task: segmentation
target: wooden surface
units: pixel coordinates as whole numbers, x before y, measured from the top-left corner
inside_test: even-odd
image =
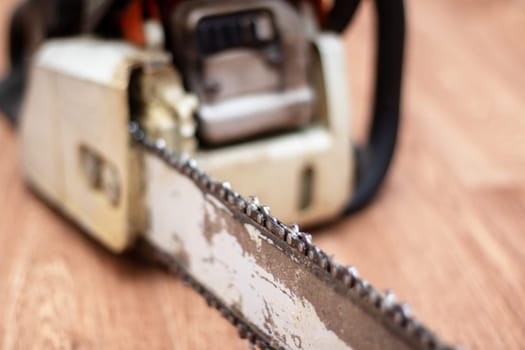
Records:
[[[415,313],[445,338],[468,349],[523,349],[525,345],[525,52],[525,3],[517,0],[454,0],[432,1],[408,0],[409,33],[404,106],[404,120],[399,151],[392,173],[378,201],[368,210],[317,232],[314,240],[341,261],[356,265],[362,274],[378,287],[394,289],[400,299],[409,301]],[[247,349],[246,343],[237,339],[236,332],[195,294],[174,278],[126,259],[109,254],[33,196],[24,186],[18,169],[16,137],[5,122],[0,121],[0,345],[2,349]],[[363,120],[368,102],[368,81],[371,38],[370,6],[366,6],[347,36],[356,119]],[[5,16],[8,1],[2,1],[1,18]]]

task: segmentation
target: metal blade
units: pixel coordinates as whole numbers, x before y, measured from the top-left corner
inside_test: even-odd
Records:
[[[132,134],[148,151],[145,156],[146,199],[149,221],[145,240],[164,257],[164,261],[175,266],[199,292],[220,306],[226,316],[255,334],[264,347],[290,349],[452,349],[410,316],[407,308],[395,302],[390,294],[383,295],[359,277],[355,269],[340,266],[312,243],[308,235],[299,231],[297,227],[288,227],[270,215],[268,208],[260,206],[255,198],[249,203],[230,189],[228,184],[216,182],[200,171],[192,160],[174,155],[164,147],[164,141],[149,141],[135,124],[131,126]]]

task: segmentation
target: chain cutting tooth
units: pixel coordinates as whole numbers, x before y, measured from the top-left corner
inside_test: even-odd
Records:
[[[338,279],[341,273],[341,267],[338,263],[333,260],[330,263],[330,272],[333,278]]]
[[[300,229],[298,224],[292,224],[291,226],[287,228],[286,237],[286,241],[288,245],[296,249],[302,254],[304,254],[306,249],[305,241],[304,241],[302,232],[300,232]]]
[[[291,227],[293,232],[296,234],[297,238],[296,248],[301,254],[305,254],[307,250],[309,244],[307,236],[310,235],[301,231],[300,232],[300,228],[298,224],[293,224]]]
[[[237,192],[233,191],[229,191],[226,196],[226,200],[228,203],[228,204],[232,205],[232,206],[236,204],[236,201],[239,196],[240,198],[240,196]]]
[[[224,198],[225,202],[231,206],[235,205],[236,200],[240,195],[236,192],[231,189],[226,189],[224,193]]]
[[[388,289],[387,289],[384,294],[380,307],[382,311],[388,311],[392,309],[396,302],[396,297],[392,290]]]
[[[271,232],[275,234],[274,230],[277,225],[275,219],[270,215],[269,214],[265,221],[265,227]]]
[[[186,163],[187,167],[189,167],[195,169],[198,167],[197,161],[195,159],[191,158],[189,159],[188,159]]]
[[[207,294],[203,294],[204,298],[205,298],[208,305],[209,306],[215,309],[219,308],[218,307],[218,304],[216,300]]]
[[[166,142],[164,139],[160,138],[158,139],[156,139],[154,143],[155,149],[155,151],[158,153],[156,154],[162,155],[162,154],[166,147]]]
[[[329,266],[329,259],[324,252],[320,251],[318,255],[318,265],[324,270],[328,272]]]
[[[246,339],[248,339],[249,343],[253,346],[255,346],[256,337],[254,333],[250,330],[248,329],[246,333]]]
[[[247,204],[243,197],[239,195],[236,199],[235,204],[236,207],[238,211],[243,212],[246,210]]]
[[[394,322],[403,326],[406,325],[407,322],[411,315],[410,309],[408,305],[409,304],[403,303],[399,304],[396,304],[393,309],[394,315]]]
[[[367,290],[367,294],[366,297],[368,302],[373,306],[377,307],[377,306],[381,299],[381,294],[371,286],[369,286]]]
[[[228,319],[229,314],[230,314],[229,310],[225,307],[220,307],[219,310],[223,317],[227,319]]]
[[[262,205],[261,208],[261,212],[262,210],[263,214],[269,217],[271,216],[270,207],[267,205]]]
[[[264,340],[257,338],[255,344],[256,342],[257,347],[262,350],[267,349],[268,349],[268,344]]]
[[[261,207],[260,205],[260,210],[263,216],[264,225],[267,229],[271,231],[271,218],[270,207],[266,205],[262,205]]]
[[[190,158],[188,154],[186,153],[181,153],[178,158],[178,161],[176,165],[175,166],[177,170],[182,172],[183,171],[185,166]]]
[[[259,202],[258,198],[257,197],[252,195],[253,196],[249,196],[248,204],[246,208],[246,215],[250,217],[253,212],[258,210]]]
[[[264,215],[261,213],[257,211],[258,212],[253,212],[252,217],[252,219],[258,223],[259,225],[263,225],[264,223]]]
[[[190,177],[198,184],[200,183],[200,179],[203,174],[204,174],[199,168],[191,166],[190,168],[189,166],[190,172]]]
[[[246,215],[248,216],[259,224],[263,224],[264,217],[260,210],[260,206],[259,199],[255,196],[250,196],[250,201],[246,208]]]
[[[134,121],[132,121],[128,123],[128,132],[133,135],[137,133],[139,130],[140,129],[138,123]]]
[[[297,243],[296,248],[299,252],[299,253],[304,254],[306,251],[306,243],[301,240],[300,239]]]
[[[358,279],[355,284],[355,291],[359,297],[365,297],[368,293],[369,284],[367,281],[360,279]]]
[[[271,220],[272,226],[272,233],[276,235],[279,239],[284,240],[286,235],[285,227],[280,221],[273,217],[269,220]]]
[[[308,251],[307,255],[310,261],[314,262],[316,260],[319,250],[319,248],[314,246]]]
[[[205,190],[209,188],[211,182],[211,178],[206,174],[202,172],[198,180],[198,182],[200,187]]]
[[[146,136],[144,131],[143,130],[139,130],[139,131],[135,133],[135,140],[139,142],[143,142]]]
[[[395,310],[394,313],[393,317],[393,321],[397,324],[402,324],[404,322],[404,318],[402,314],[399,310]]]
[[[406,329],[407,333],[412,334],[416,334],[418,333],[421,326],[419,322],[415,320],[411,319],[407,322]]]
[[[297,243],[297,250],[303,255],[305,255],[308,249],[308,243],[304,237],[303,233],[301,232],[300,231],[297,235],[298,240]]]
[[[401,303],[400,305],[400,309],[404,317],[407,318],[411,317],[412,314],[410,306],[406,303]]]
[[[240,338],[242,339],[246,339],[247,335],[247,329],[245,325],[240,323],[237,326],[238,333]]]
[[[356,268],[352,266],[348,266],[344,271],[343,280],[343,284],[349,288],[353,288],[354,287],[356,282],[359,278],[359,274],[357,269]]]
[[[294,246],[294,242],[296,238],[294,233],[289,231],[288,231],[286,235],[286,243],[290,246]]]
[[[226,198],[227,190],[228,192],[231,188],[231,186],[229,182],[222,182],[218,189],[218,194],[219,198],[225,200]]]
[[[144,131],[141,129],[138,123],[133,121],[128,124],[128,130],[129,132],[132,136],[135,141],[139,142],[143,142],[145,135]]]
[[[210,193],[216,195],[218,193],[218,189],[220,186],[220,185],[217,181],[210,179],[210,181],[208,187]]]
[[[309,233],[303,233],[306,241],[308,244],[312,244],[313,242],[312,235]]]
[[[197,163],[194,159],[190,158],[186,161],[186,163],[183,167],[183,173],[195,181],[197,178],[193,177],[195,176],[194,174],[199,171],[197,168]]]
[[[235,202],[235,198],[239,195],[230,188],[225,188],[221,198],[222,198],[226,205],[230,204],[230,206],[234,204]]]
[[[269,228],[271,232],[279,238],[279,239],[284,240],[286,233],[283,226],[276,218],[272,217],[271,216],[270,220],[267,220],[267,225],[268,225],[272,226]]]
[[[286,228],[286,240],[287,244],[291,246],[295,246],[295,243],[298,238],[297,234],[299,231],[299,227],[297,224],[293,224]]]

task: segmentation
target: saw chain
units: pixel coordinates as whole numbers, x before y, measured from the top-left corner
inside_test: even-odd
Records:
[[[167,149],[163,139],[150,139],[136,122],[130,122],[129,131],[134,141],[144,152],[160,161],[172,171],[188,180],[205,196],[210,196],[227,210],[233,220],[245,226],[249,225],[257,229],[257,234],[269,243],[268,245],[284,264],[280,267],[283,271],[290,268],[309,276],[305,278],[296,273],[296,280],[313,278],[324,290],[331,291],[323,296],[321,309],[340,308],[345,309],[348,305],[353,309],[351,314],[343,314],[340,321],[352,323],[353,327],[345,328],[343,324],[334,327],[337,336],[345,339],[345,348],[366,349],[399,349],[450,350],[459,348],[448,345],[430,330],[413,317],[407,304],[397,302],[392,291],[380,292],[360,276],[356,268],[339,264],[330,256],[312,243],[311,235],[300,231],[297,225],[286,225],[270,214],[270,207],[259,204],[257,198],[245,199],[233,190],[228,183],[215,181],[199,169],[195,161],[184,155],[178,155]],[[137,250],[145,256],[176,274],[203,297],[210,306],[215,308],[233,325],[237,328],[241,338],[248,339],[249,343],[261,349],[315,348],[320,349],[325,347],[313,344],[301,344],[300,334],[292,343],[291,347],[277,335],[255,326],[248,315],[234,309],[208,288],[206,282],[193,275],[175,254],[171,254],[146,238],[139,241]],[[324,310],[313,310],[320,313]]]

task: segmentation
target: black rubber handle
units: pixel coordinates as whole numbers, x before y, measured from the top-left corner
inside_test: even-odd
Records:
[[[86,31],[94,30],[95,26],[102,20],[106,10],[112,6],[114,0],[25,0],[20,3],[11,17],[9,31],[9,56],[11,64],[11,68],[6,77],[0,77],[0,109],[15,126],[16,126],[19,109],[24,93],[28,67],[32,56],[42,41],[48,38],[71,36]],[[129,0],[119,0],[118,4],[126,4]],[[87,5],[92,2],[92,6]],[[88,8],[91,12],[87,13]]]
[[[356,182],[353,194],[344,213],[349,214],[364,208],[376,195],[383,182],[391,163],[396,145],[400,119],[400,109],[405,33],[405,13],[403,0],[374,0],[377,18],[376,22],[377,30],[376,65],[375,88],[371,122],[367,144],[355,146],[356,162]],[[336,0],[333,7],[327,17],[326,28],[340,32],[343,31],[351,21],[361,0]]]
[[[25,75],[26,73],[24,67],[19,65],[12,67],[7,76],[0,82],[0,111],[5,114],[5,116],[13,125],[17,125],[17,117],[18,115],[26,80]]]

